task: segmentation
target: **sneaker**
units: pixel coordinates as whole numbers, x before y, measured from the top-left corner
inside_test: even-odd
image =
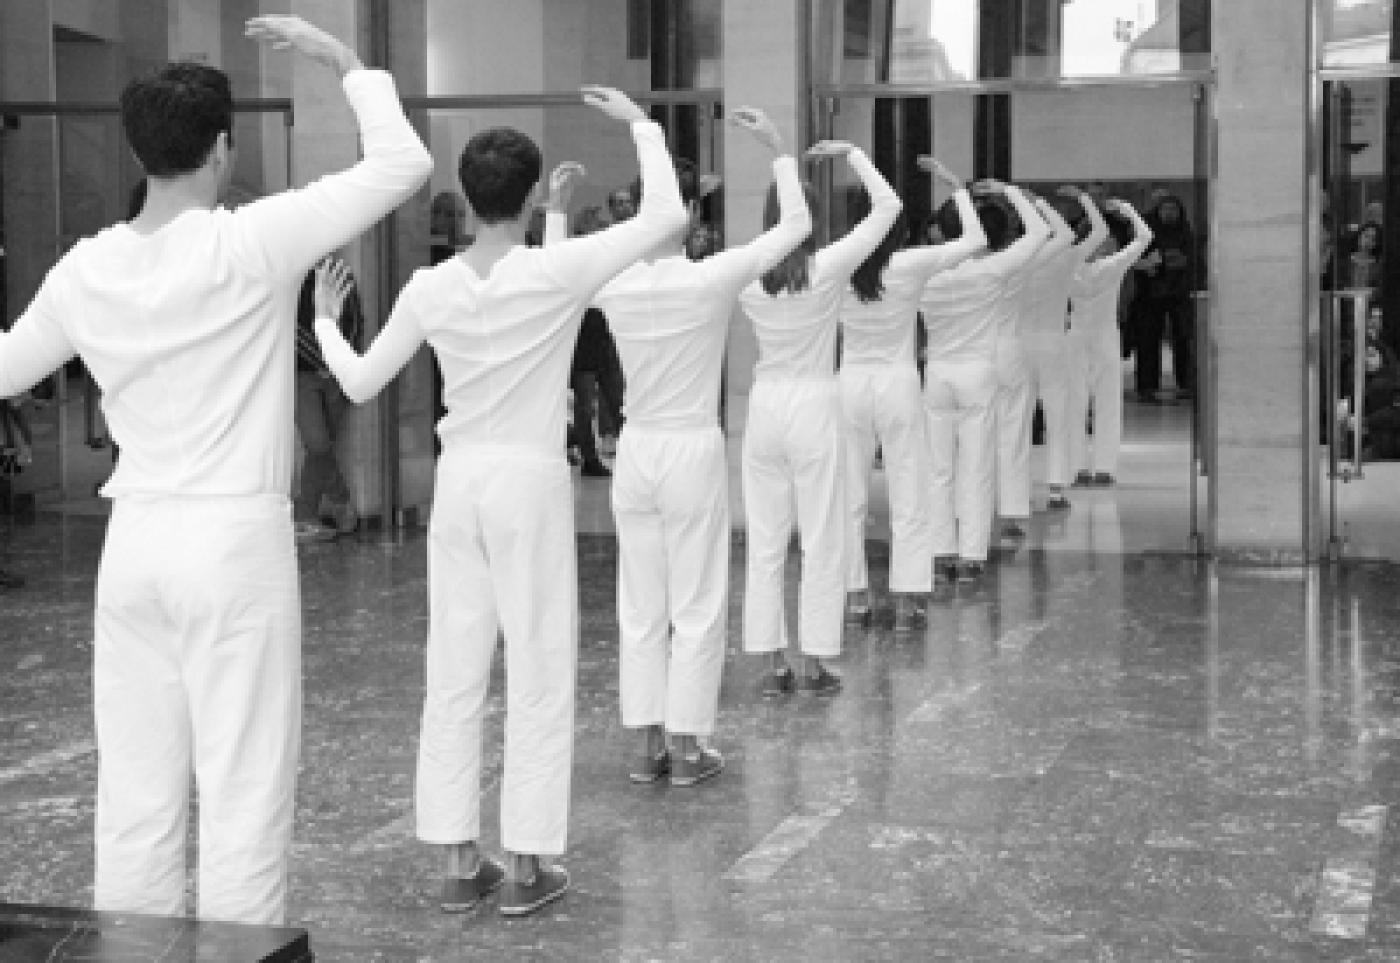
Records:
[[[603,478],[609,478],[612,474],[611,470],[600,460],[585,460],[582,464],[580,470],[580,474],[586,477]]]
[[[805,695],[829,697],[835,695],[842,690],[842,680],[822,666],[816,676],[802,675],[797,682],[797,689]]]
[[[694,756],[682,755],[675,756],[670,775],[671,786],[686,787],[694,785],[719,774],[723,768],[723,758],[716,750],[702,747]]]
[[[25,586],[25,577],[3,569],[0,569],[0,588],[5,589],[16,589]]]
[[[1077,473],[1072,484],[1076,487],[1089,487],[1094,483],[1092,473],[1086,470],[1082,470]]]
[[[871,618],[871,608],[866,594],[862,592],[848,593],[848,599],[845,612],[845,621],[848,626],[867,626]]]
[[[299,521],[294,524],[294,533],[297,544],[323,542],[334,540],[338,534],[335,528],[324,524],[318,521]]]
[[[763,698],[773,698],[793,692],[795,687],[795,676],[791,667],[786,667],[782,670],[766,672],[762,678],[760,690]]]
[[[1047,500],[1046,507],[1047,511],[1061,511],[1068,510],[1071,506],[1070,501],[1063,495],[1053,495]]]
[[[451,877],[444,879],[440,904],[443,912],[452,913],[466,912],[476,906],[480,901],[494,892],[502,885],[505,875],[502,865],[488,858],[481,858],[474,876],[464,878],[455,878]]]
[[[1025,536],[1026,532],[1019,524],[1013,521],[1009,521],[1004,523],[1001,529],[1001,536],[1011,538],[1021,538]]]
[[[960,562],[957,566],[957,581],[964,584],[977,582],[982,576],[984,572],[984,567],[983,563],[976,561]]]
[[[350,501],[346,501],[334,504],[332,511],[333,524],[338,534],[345,535],[354,533],[358,526],[358,515]]]
[[[569,884],[569,873],[561,867],[541,864],[530,881],[511,881],[506,883],[501,896],[499,910],[502,916],[517,918],[529,915],[559,898],[567,891]]]
[[[1115,479],[1112,474],[1105,472],[1096,472],[1093,477],[1093,483],[1095,487],[1112,487],[1115,483]]]
[[[957,581],[958,573],[956,561],[941,561],[935,563],[934,574],[934,580],[936,585],[941,584],[951,584]]]
[[[635,783],[642,784],[654,783],[671,771],[671,757],[668,751],[664,750],[655,756],[644,755],[639,758],[629,774],[630,780]]]

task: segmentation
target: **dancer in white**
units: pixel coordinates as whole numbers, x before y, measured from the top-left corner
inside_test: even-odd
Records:
[[[540,249],[523,246],[534,188],[542,170],[539,151],[529,137],[505,127],[482,131],[465,145],[458,168],[462,187],[479,223],[475,242],[462,253],[409,279],[385,325],[363,359],[348,347],[335,324],[340,277],[323,269],[316,329],[327,363],[352,400],[360,403],[376,394],[427,341],[442,368],[447,412],[436,427],[442,441],[429,534],[430,608],[425,699],[419,750],[416,803],[418,838],[445,847],[444,910],[464,910],[501,885],[502,867],[478,853],[483,715],[498,627],[505,637],[506,726],[501,806],[501,844],[513,857],[499,912],[523,916],[563,895],[569,875],[541,859],[565,851],[571,778],[578,623],[576,563],[570,473],[559,443],[565,433],[565,385],[583,311],[603,283],[686,225],[663,132],[632,102],[615,89],[584,87],[585,100],[611,117],[630,124],[644,177],[642,205],[636,216],[601,232]]]
[[[1051,226],[1054,236],[1046,246],[1047,254],[1036,259],[1025,293],[1026,350],[1030,373],[1030,400],[1039,399],[1042,410],[1046,456],[1046,481],[1049,488],[1048,510],[1064,510],[1070,506],[1064,492],[1070,480],[1069,451],[1072,434],[1079,429],[1070,422],[1069,405],[1071,360],[1068,355],[1069,291],[1074,274],[1108,235],[1107,226],[1094,202],[1078,188],[1068,186],[1060,189],[1060,195],[1078,204],[1090,224],[1087,233],[1080,238],[1053,205],[1042,200],[1036,206]]]
[[[672,235],[646,259],[609,282],[593,302],[607,315],[625,372],[627,421],[620,440],[612,487],[612,502],[617,524],[620,694],[622,725],[642,733],[641,750],[629,778],[647,784],[668,775],[672,786],[691,786],[722,771],[721,753],[701,743],[713,735],[724,658],[730,554],[730,528],[725,441],[718,424],[719,392],[728,322],[740,291],[777,263],[810,233],[811,225],[796,164],[772,121],[756,107],[732,110],[732,120],[769,147],[781,213],[777,224],[747,244],[694,262],[684,253],[685,232]],[[693,169],[680,172],[681,198],[691,204],[699,197]],[[545,243],[562,234],[563,216],[551,209]]]
[[[1122,428],[1122,365],[1118,313],[1119,292],[1125,274],[1147,249],[1153,235],[1146,222],[1130,204],[1115,198],[1104,202],[1104,210],[1117,219],[1109,224],[1112,236],[1101,244],[1094,258],[1077,269],[1071,286],[1072,324],[1069,336],[1069,354],[1073,366],[1069,413],[1071,429],[1070,467],[1077,470],[1076,484],[1106,487],[1115,483]],[[1085,431],[1091,404],[1093,415],[1092,438]],[[1119,229],[1125,221],[1131,224],[1132,236]]]
[[[931,590],[932,561],[929,529],[927,428],[916,359],[917,305],[930,276],[953,267],[986,247],[986,239],[969,194],[954,175],[934,158],[925,155],[917,158],[918,167],[948,186],[966,232],[958,240],[936,245],[900,249],[908,230],[902,213],[880,244],[854,272],[841,309],[842,350],[839,377],[843,402],[848,516],[847,621],[867,622],[872,611],[864,546],[871,464],[877,447],[882,451],[890,507],[891,549],[889,589],[894,599],[894,627],[898,632],[912,630],[920,616],[920,597]]]
[[[929,337],[924,394],[929,429],[931,543],[935,563],[946,577],[972,582],[980,577],[987,557],[993,513],[995,477],[995,426],[993,407],[997,384],[995,367],[997,333],[1005,323],[998,313],[1015,309],[1003,292],[1012,273],[1023,270],[1050,233],[1047,225],[1019,189],[994,180],[974,184],[976,213],[987,238],[988,250],[930,278],[919,300]],[[959,238],[965,231],[955,205],[945,203],[939,212],[940,229],[947,238]],[[1011,241],[1013,226],[1007,212],[988,195],[1001,194],[1011,203],[1024,228],[1020,237]]]
[[[290,508],[296,297],[302,277],[317,259],[354,238],[413,193],[429,176],[432,160],[403,115],[389,74],[365,69],[349,47],[296,17],[268,16],[248,20],[247,35],[327,65],[339,74],[363,135],[365,158],[348,170],[229,211],[216,206],[231,173],[232,98],[226,74],[204,65],[174,64],[126,86],[120,107],[126,136],[147,177],[148,197],[139,216],[79,242],[57,263],[9,334],[0,334],[0,397],[12,396],[79,355],[102,390],[102,406],[122,456],[103,491],[114,503],[97,580],[93,673],[98,764],[95,905],[97,909],[170,915],[184,912],[190,774],[199,792],[198,915],[208,918],[275,925],[284,919],[300,733],[300,602]]]
[[[769,662],[760,687],[764,697],[775,697],[794,690],[827,697],[840,691],[841,680],[820,661],[840,654],[845,573],[846,531],[841,400],[835,373],[835,344],[843,292],[853,271],[886,234],[903,205],[863,151],[844,141],[821,141],[808,150],[810,157],[845,157],[869,193],[871,210],[846,236],[815,252],[810,234],[798,248],[741,293],[740,303],[754,324],[759,355],[755,369],[743,446],[742,474],[747,534],[747,564],[743,619],[745,652],[766,653]],[[795,519],[803,553],[799,599],[798,644],[803,657],[801,672],[795,674],[785,657],[788,639],[784,608],[784,568]],[[764,224],[778,221],[775,191],[770,189]]]

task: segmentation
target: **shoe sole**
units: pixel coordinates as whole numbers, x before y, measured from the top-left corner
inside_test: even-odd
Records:
[[[674,775],[670,777],[670,782],[672,786],[683,788],[693,786],[699,783],[715,777],[723,771],[723,766],[719,765],[702,773],[692,776],[686,776],[678,777]]]
[[[499,909],[501,915],[508,918],[518,918],[530,915],[562,897],[569,890],[571,881],[566,875],[562,886],[529,904],[514,905],[510,906],[502,905]]]

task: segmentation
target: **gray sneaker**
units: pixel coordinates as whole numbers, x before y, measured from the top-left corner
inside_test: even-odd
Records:
[[[527,881],[511,881],[505,884],[500,901],[499,910],[502,916],[517,918],[529,915],[563,896],[569,886],[569,873],[561,867],[541,864],[531,879]]]
[[[702,747],[694,756],[682,755],[674,755],[671,767],[670,780],[672,786],[685,787],[694,785],[719,774],[723,768],[723,758],[716,750]]]
[[[450,877],[444,879],[440,904],[443,911],[449,913],[465,912],[471,909],[501,886],[505,875],[503,867],[493,860],[482,857],[479,862],[477,870],[473,876],[464,878]]]

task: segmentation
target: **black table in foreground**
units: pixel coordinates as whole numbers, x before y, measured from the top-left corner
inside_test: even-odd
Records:
[[[42,961],[84,960],[88,963],[184,963],[301,963],[314,960],[306,930],[248,925],[22,904],[0,903],[0,963],[28,963]]]

